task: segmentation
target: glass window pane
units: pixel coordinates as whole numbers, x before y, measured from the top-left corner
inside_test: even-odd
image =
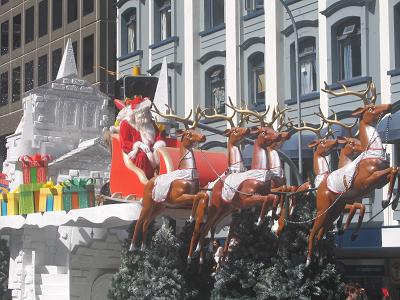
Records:
[[[58,29],[62,27],[63,12],[62,7],[62,0],[53,0],[52,15],[52,25],[53,31]]]
[[[15,102],[20,100],[21,96],[21,68],[19,65],[18,67],[14,68],[12,72],[12,102]]]
[[[41,37],[47,34],[48,32],[48,0],[44,0],[39,3],[39,16],[38,20],[39,24],[39,37]]]
[[[13,21],[13,49],[18,49],[21,45],[21,14],[17,14],[19,15],[14,16]]]
[[[6,21],[1,24],[1,55],[4,55],[8,53],[9,45],[9,21]]]
[[[137,50],[137,44],[136,46],[137,36],[136,38],[137,32],[137,27],[136,12],[136,8],[133,8],[129,13],[124,16],[126,24],[126,52],[124,53],[129,53],[133,52]]]
[[[29,42],[33,41],[34,37],[34,7],[32,6],[25,11],[25,43],[29,43]]]
[[[62,49],[60,48],[55,50],[52,53],[52,80],[55,80],[57,77],[58,71],[61,63],[62,57]]]
[[[1,3],[2,5],[7,3],[10,1],[8,0],[1,0]]]
[[[38,86],[40,86],[48,82],[48,62],[47,55],[44,55],[38,58]]]
[[[78,8],[78,4],[77,0],[68,0],[68,4],[67,17],[68,23],[70,23],[76,20],[77,20]]]
[[[216,109],[218,113],[225,113],[225,86],[224,67],[218,67],[214,69],[206,72],[206,81],[207,79],[206,86],[206,93],[207,97],[206,104],[207,107],[212,107]]]
[[[8,72],[5,72],[0,75],[0,87],[1,89],[0,94],[0,105],[6,105],[8,102]]]
[[[77,41],[76,41],[72,43],[72,45],[74,53],[75,62],[77,67],[78,67],[78,54]]]
[[[25,71],[24,78],[25,76],[24,85],[24,91],[26,92],[31,90],[34,86],[34,61],[30,61],[26,63],[25,64]]]
[[[84,38],[83,41],[83,58],[82,56],[83,64],[83,76],[93,73],[94,63],[94,54],[95,56],[94,49],[94,37],[95,36],[91,35],[89,36]]]
[[[91,13],[92,11],[93,13],[94,8],[94,4],[93,0],[83,0],[83,16],[84,16]]]
[[[212,27],[214,27],[216,26],[224,23],[224,0],[213,0],[212,3],[212,19],[211,17],[212,23]]]

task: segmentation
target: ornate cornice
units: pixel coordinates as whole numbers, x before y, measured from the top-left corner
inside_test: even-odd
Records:
[[[318,20],[304,20],[296,22],[297,29],[299,29],[307,27],[318,27]],[[294,31],[293,26],[291,25],[289,26],[280,32],[283,34],[287,37],[291,35]]]
[[[366,5],[367,1],[368,0],[341,0],[334,3],[327,8],[323,11],[319,12],[323,15],[327,17],[329,17],[338,11],[344,8],[352,6],[357,6],[361,7]]]
[[[182,63],[172,62],[171,62],[167,64],[168,69],[174,69],[180,74],[181,74],[182,68]],[[152,68],[147,71],[149,73],[152,75],[159,71],[161,68],[162,64],[160,63],[157,64],[152,67]]]
[[[246,50],[251,46],[255,44],[260,43],[265,44],[265,38],[263,37],[251,37],[244,41],[240,46],[243,50]]]
[[[209,60],[216,57],[226,57],[226,52],[225,50],[223,51],[212,51],[205,54],[198,60],[201,63],[199,64],[203,64]]]

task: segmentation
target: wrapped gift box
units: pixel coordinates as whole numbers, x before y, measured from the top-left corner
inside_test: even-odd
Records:
[[[60,185],[55,186],[52,182],[48,182],[41,188],[40,189],[39,206],[39,210],[40,212],[49,211],[58,211],[63,210],[62,188],[64,188]]]
[[[9,180],[8,182],[6,174],[2,173],[0,173],[0,187],[7,189],[8,189],[9,185]]]
[[[19,187],[20,196],[19,203],[19,210],[20,214],[28,214],[41,211],[39,209],[40,190],[44,184],[40,183],[30,183],[28,184],[21,184]]]
[[[64,209],[67,210],[81,208],[86,208],[94,206],[94,187],[93,182],[95,181],[91,178],[88,179],[84,178],[73,178],[72,180],[68,180],[63,182],[63,199]]]
[[[7,216],[7,207],[8,197],[8,193],[6,192],[0,192],[0,204],[1,212],[1,216]]]
[[[46,183],[47,179],[47,171],[48,163],[50,160],[50,155],[44,155],[36,154],[31,156],[26,155],[19,157],[19,162],[20,160],[22,164],[23,176],[23,184],[34,183]]]
[[[19,200],[20,198],[19,189],[17,189],[7,194],[7,215],[18,215],[19,213]]]

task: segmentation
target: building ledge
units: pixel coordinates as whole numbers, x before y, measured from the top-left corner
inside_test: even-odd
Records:
[[[367,83],[372,80],[372,77],[370,76],[358,76],[360,77],[355,77],[351,79],[340,81],[338,81],[346,86],[346,87],[350,87],[362,84]],[[338,83],[327,84],[327,89],[332,90],[337,90],[342,88],[340,84]]]
[[[387,71],[387,75],[391,76],[391,77],[400,75],[400,68],[395,68],[397,69],[394,69]]]
[[[311,101],[319,98],[320,96],[320,92],[318,91],[316,91],[311,93],[303,95],[300,96],[300,100],[301,104],[303,102]],[[297,100],[295,99],[289,99],[284,101],[284,103],[287,105],[293,105],[297,103]]]
[[[257,10],[256,10],[243,16],[242,19],[244,21],[246,21],[262,15],[264,15],[264,9],[259,9]]]
[[[119,61],[121,61],[137,56],[142,56],[143,54],[143,50],[137,50],[133,52],[132,52],[122,55],[116,59]]]
[[[199,36],[202,37],[203,37],[208,35],[219,31],[225,29],[225,23],[221,24],[216,26],[203,31],[199,32]]]
[[[179,37],[177,36],[172,36],[164,40],[158,42],[151,45],[149,45],[149,49],[155,49],[168,44],[171,43],[178,43],[179,39]]]

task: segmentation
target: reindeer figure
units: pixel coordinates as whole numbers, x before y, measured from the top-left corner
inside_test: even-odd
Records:
[[[338,125],[344,128],[348,131],[348,137],[338,136],[338,143],[343,145],[343,146],[340,152],[338,167],[339,168],[345,167],[353,161],[355,157],[359,155],[363,150],[361,143],[358,139],[352,138],[352,130],[357,123],[357,119],[352,125],[348,125],[341,122],[337,120],[337,114],[332,110],[334,120],[326,118],[322,112],[321,108],[319,108],[318,116],[329,125]],[[341,234],[348,228],[357,210],[360,210],[359,218],[356,231],[354,232],[358,232],[361,227],[363,218],[365,213],[365,206],[359,198],[360,202],[355,202],[352,204],[346,204],[345,209],[341,214],[337,222],[338,233]],[[346,223],[342,230],[342,223],[344,216],[344,211],[348,210],[349,212]]]
[[[391,111],[391,104],[386,104],[376,105],[376,90],[373,83],[369,81],[367,89],[361,92],[350,91],[342,84],[343,92],[334,92],[326,88],[324,91],[335,96],[349,95],[353,95],[363,100],[364,106],[353,111],[352,115],[360,118],[359,129],[361,145],[364,150],[353,162],[346,166],[333,172],[320,183],[317,193],[317,216],[310,234],[308,244],[308,253],[306,265],[310,265],[313,250],[313,246],[315,235],[319,241],[341,213],[347,203],[352,203],[355,199],[359,199],[377,188],[381,188],[390,182],[387,199],[382,202],[384,207],[391,201],[394,185],[398,172],[398,167],[390,167],[389,162],[385,158],[383,145],[375,126],[380,119]],[[397,196],[393,203],[393,208],[397,207]]]
[[[229,138],[227,143],[228,159],[228,168],[225,174],[221,174],[221,176],[233,173],[238,173],[246,171],[243,160],[242,154],[239,145],[243,139],[250,134],[250,128],[242,128],[245,120],[244,116],[242,115],[237,126],[236,127],[233,121],[233,117],[237,114],[235,110],[230,117],[224,115],[218,114],[214,108],[214,115],[209,115],[205,114],[205,110],[202,111],[202,116],[207,119],[220,119],[225,120],[230,124],[230,128],[225,130],[224,135]],[[194,248],[200,234],[201,225],[207,208],[211,192],[206,193],[201,191],[197,201],[194,202],[192,210],[192,216],[196,221],[189,249],[188,262],[190,263]],[[213,182],[209,183],[206,188],[210,191],[214,186],[220,179],[218,178]],[[233,106],[231,99],[229,97],[230,104]],[[197,211],[197,217],[194,216]]]
[[[199,191],[199,183],[196,164],[193,151],[193,147],[198,143],[205,142],[206,138],[203,134],[195,131],[200,119],[201,111],[199,107],[197,107],[194,119],[192,126],[189,126],[189,119],[192,113],[192,110],[187,118],[182,118],[176,115],[169,109],[172,113],[164,114],[155,108],[156,113],[165,118],[175,120],[182,123],[185,127],[185,130],[177,130],[178,136],[181,136],[180,155],[180,160],[178,166],[178,170],[165,174],[160,175],[149,180],[144,189],[142,208],[138,221],[137,221],[130,249],[132,251],[136,244],[140,230],[142,230],[142,250],[145,249],[145,242],[149,224],[169,206],[176,207],[181,207],[193,204],[202,194],[196,195]]]
[[[203,249],[205,238],[212,227],[215,228],[218,223],[226,216],[230,214],[233,210],[241,208],[247,208],[264,202],[270,199],[267,195],[270,193],[271,180],[270,172],[268,169],[266,148],[274,142],[279,141],[281,137],[276,131],[266,125],[264,118],[266,113],[262,114],[245,109],[239,109],[232,107],[238,113],[246,115],[251,115],[259,119],[262,127],[253,129],[253,133],[257,133],[257,138],[254,143],[252,169],[243,173],[231,174],[222,178],[222,180],[218,181],[212,190],[211,200],[208,210],[206,222],[201,232],[198,245],[198,249]],[[229,239],[235,224],[232,223],[227,239]],[[204,251],[201,251],[200,260],[201,264],[203,261]],[[226,198],[227,196],[232,198]]]

